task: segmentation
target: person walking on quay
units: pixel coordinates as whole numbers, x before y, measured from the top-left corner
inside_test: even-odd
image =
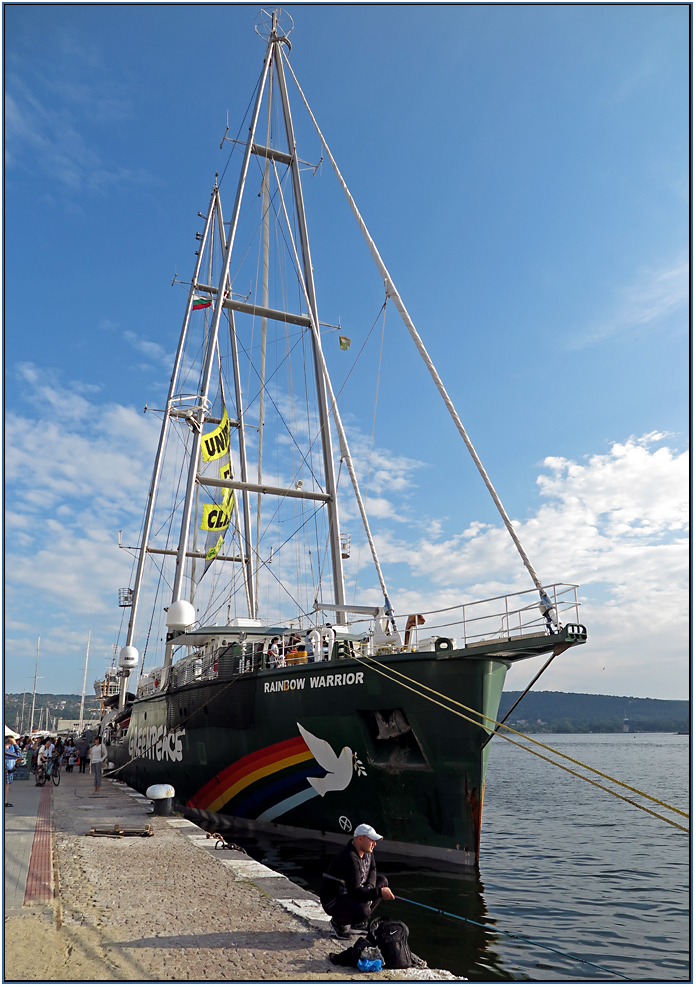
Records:
[[[5,771],[5,798],[4,805],[9,808],[14,806],[9,800],[10,796],[10,787],[13,781],[13,774],[17,759],[19,756],[19,749],[14,743],[11,737],[7,736],[5,740],[5,749],[4,753],[5,763],[4,767]]]
[[[88,755],[89,755],[89,745],[87,741],[84,737],[81,737],[77,746],[77,751],[79,758],[79,773],[85,773]]]
[[[376,844],[382,838],[369,823],[356,826],[353,837],[334,858],[324,874],[320,892],[320,900],[325,912],[331,916],[331,927],[338,938],[345,939],[366,929],[369,919],[381,900],[394,900],[394,895],[388,886],[387,877],[377,873],[374,852]]]
[[[107,760],[107,751],[99,736],[96,736],[92,747],[89,752],[90,758],[90,771],[94,776],[94,792],[97,796],[100,792],[102,773],[102,764]]]
[[[75,747],[71,738],[69,738],[64,751],[66,762],[66,773],[72,773],[75,760]]]

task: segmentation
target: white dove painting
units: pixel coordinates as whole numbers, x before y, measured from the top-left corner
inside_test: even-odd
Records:
[[[297,725],[304,740],[318,764],[328,772],[324,778],[315,778],[311,777],[307,779],[319,795],[324,796],[327,792],[344,790],[351,782],[353,771],[353,753],[349,747],[344,747],[338,757],[328,742],[309,733],[298,721]]]

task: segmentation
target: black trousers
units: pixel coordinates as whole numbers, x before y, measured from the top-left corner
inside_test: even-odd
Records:
[[[352,898],[347,894],[340,894],[335,898],[323,903],[324,911],[331,916],[338,925],[351,925],[361,923],[369,920],[381,901],[381,896],[373,901],[361,902]],[[383,875],[377,873],[376,885],[377,889],[388,887],[388,879]]]
[[[80,758],[79,773],[85,773],[86,767],[86,762],[87,764],[86,758]]]

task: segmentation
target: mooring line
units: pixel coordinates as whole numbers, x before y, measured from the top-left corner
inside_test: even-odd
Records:
[[[396,899],[437,913],[487,930],[492,933],[500,934],[541,948],[555,953],[578,962],[583,963],[630,982],[633,980],[620,973],[615,972],[604,966],[575,955],[513,933],[508,932],[502,929],[493,928],[489,925],[431,906],[398,895],[394,895]]]
[[[600,784],[592,779],[586,777],[566,766],[555,762],[538,751],[528,748],[504,734],[500,734],[502,739],[554,765],[576,777],[621,800],[689,834],[689,829],[676,822],[633,800]],[[451,713],[471,723],[484,729],[479,721],[475,720],[416,689],[398,680],[385,672],[382,667],[376,667],[355,657],[355,661],[385,677],[396,684],[437,705]],[[457,705],[463,705],[453,700],[449,700]],[[410,681],[416,681],[400,673]],[[523,734],[524,739],[530,739]],[[557,753],[553,749],[549,748],[552,752]],[[378,661],[377,665],[382,665]],[[476,714],[482,716],[485,714]]]
[[[665,802],[613,777],[603,772],[545,744],[535,739],[516,730],[503,722],[500,722],[445,695],[430,687],[411,678],[399,670],[389,666],[389,670],[400,676],[410,682],[462,708],[514,734],[525,740],[537,745],[550,752],[623,787],[662,806],[667,809],[688,819],[690,818],[689,813],[683,811]],[[483,729],[489,729],[482,724],[484,723],[477,723]],[[498,732],[497,736],[501,736],[507,740],[511,740]],[[372,660],[378,664],[383,665],[373,657]],[[494,733],[490,733],[488,739],[491,739]],[[529,751],[532,753],[538,753],[534,751]],[[658,818],[664,818],[659,815]]]

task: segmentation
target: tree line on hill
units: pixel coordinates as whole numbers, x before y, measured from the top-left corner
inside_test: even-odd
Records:
[[[507,722],[527,733],[590,733],[641,732],[681,732],[690,730],[689,702],[685,700],[663,700],[532,690],[524,697]],[[72,694],[37,694],[34,722],[38,726],[39,709],[48,708],[51,723],[56,719],[78,719],[81,696]],[[5,694],[5,723],[14,728],[20,717],[22,706],[22,694]],[[499,709],[499,720],[521,695],[520,691],[503,692]],[[85,719],[99,717],[100,700],[88,694],[85,698]],[[31,712],[31,693],[24,696],[26,730]]]
[[[605,733],[628,732],[684,732],[690,729],[689,701],[685,700],[663,700],[601,695],[531,690],[521,701],[506,722],[527,733]],[[521,690],[502,693],[498,719],[502,719],[521,694]]]
[[[38,727],[41,709],[49,711],[43,713],[43,723],[48,718],[49,728],[52,728],[54,721],[62,719],[79,719],[81,696],[73,694],[51,694],[37,693],[35,702],[34,729]],[[24,730],[28,733],[32,702],[32,692],[27,692],[23,697],[23,693],[5,694],[4,709],[5,723],[15,730],[20,724],[24,698]],[[100,718],[101,700],[88,693],[85,697],[85,719]]]

